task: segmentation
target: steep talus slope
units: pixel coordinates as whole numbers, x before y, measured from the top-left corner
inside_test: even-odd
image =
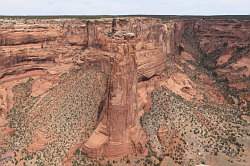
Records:
[[[249,124],[249,21],[228,19],[224,20],[202,19],[176,19],[165,21],[158,19],[138,17],[88,20],[74,19],[20,19],[16,20],[4,19],[0,21],[0,165],[144,165],[196,165],[200,164],[217,165],[248,165],[250,149]]]
[[[63,77],[59,84],[52,89],[40,99],[31,96],[31,85],[33,80],[29,80],[25,83],[23,83],[14,87],[14,94],[15,104],[8,114],[9,126],[15,130],[14,134],[7,140],[7,147],[1,149],[5,152],[15,152],[15,160],[8,161],[11,163],[18,159],[20,163],[32,164],[37,164],[41,163],[47,165],[60,165],[61,162],[68,154],[69,149],[87,139],[94,129],[98,118],[97,119],[98,105],[95,103],[100,103],[105,92],[106,84],[107,81],[104,75],[93,70],[87,71],[71,72]]]
[[[225,106],[215,106],[208,104],[195,104],[184,100],[167,89],[161,88],[152,92],[152,97],[153,103],[151,112],[146,113],[141,120],[142,125],[149,135],[149,146],[152,150],[153,154],[151,155],[158,157],[160,161],[165,156],[169,156],[177,163],[181,165],[192,165],[200,163],[205,163],[209,165],[219,165],[223,163],[227,163],[227,165],[246,165],[249,160],[247,157],[249,153],[249,125],[240,117],[244,114],[236,108],[224,105]]]

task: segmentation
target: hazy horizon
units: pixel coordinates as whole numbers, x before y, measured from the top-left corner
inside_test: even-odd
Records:
[[[157,0],[153,1],[147,0],[136,0],[138,1],[130,0],[108,0],[104,1],[92,0],[72,0],[70,1],[62,0],[9,0],[0,0],[0,15],[12,15],[14,16],[19,15],[23,16],[32,15],[81,15],[206,15],[250,15],[250,0],[208,0],[204,1],[196,0],[191,0],[187,1],[181,0]]]

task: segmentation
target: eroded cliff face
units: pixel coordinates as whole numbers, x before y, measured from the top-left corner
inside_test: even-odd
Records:
[[[139,121],[138,110],[143,108],[138,107],[137,92],[139,82],[161,74],[165,68],[166,54],[168,50],[166,43],[168,36],[165,32],[165,27],[159,20],[151,19],[133,19],[127,19],[89,20],[85,21],[75,20],[38,20],[40,21],[31,20],[25,23],[21,21],[16,22],[6,21],[1,27],[2,31],[1,36],[1,92],[2,124],[8,113],[15,105],[15,95],[12,88],[32,77],[32,87],[29,95],[39,98],[38,105],[46,105],[43,100],[49,96],[48,92],[56,88],[62,84],[59,76],[72,70],[88,70],[93,69],[107,77],[107,84],[100,87],[107,89],[103,95],[102,103],[97,112],[98,116],[95,120],[97,125],[96,129],[83,146],[90,156],[94,157],[103,155],[108,156],[118,156],[132,153],[138,149],[142,154],[144,150],[142,146],[146,141],[145,134],[141,128]],[[53,133],[45,132],[46,137],[45,142],[51,139]],[[50,111],[54,110],[53,107],[58,110],[60,106],[55,104]],[[30,139],[34,140],[37,134],[32,133]],[[60,97],[54,100],[60,100]]]
[[[237,104],[249,102],[249,41],[249,21],[239,20],[191,20],[181,21],[177,26],[178,32],[177,38],[180,52],[189,52],[193,57],[197,63],[198,63],[213,75],[214,80],[221,86],[225,94],[224,96],[233,103]]]
[[[196,158],[195,162],[200,162],[200,157],[195,152],[201,150],[201,146],[187,147],[186,142],[190,143],[191,134],[184,136],[185,123],[180,124],[187,117],[196,119],[201,126],[211,130],[212,135],[222,131],[209,126],[217,122],[219,115],[211,113],[216,120],[209,122],[210,110],[218,109],[223,112],[220,107],[205,108],[202,104],[223,105],[231,104],[242,110],[244,114],[237,113],[239,118],[248,119],[249,99],[249,21],[225,20],[172,20],[165,22],[158,19],[148,18],[118,18],[114,19],[84,20],[75,19],[43,20],[1,20],[0,25],[0,148],[0,159],[6,164],[15,159],[21,164],[25,163],[21,156],[33,156],[29,163],[34,160],[49,165],[71,164],[75,158],[75,151],[82,151],[92,158],[103,157],[107,158],[120,157],[128,155],[145,156],[151,154],[161,162],[165,155],[170,156],[174,162],[181,164],[190,162],[183,154],[188,153]],[[198,113],[193,109],[201,106],[208,114]],[[173,140],[180,147],[186,147],[185,151],[176,150]],[[173,121],[174,117],[181,117],[180,121]],[[83,153],[77,153],[78,158]],[[81,159],[75,162],[85,162]]]
[[[230,95],[238,97],[238,102],[244,102],[243,100],[249,101],[249,90],[250,86],[249,82],[250,66],[250,54],[249,50],[250,46],[249,39],[250,34],[249,33],[250,24],[247,20],[242,22],[235,20],[231,21],[226,21],[222,23],[216,22],[216,28],[213,23],[208,22],[205,29],[203,24],[199,25],[204,28],[197,28],[199,35],[198,37],[201,44],[200,45],[201,48],[206,55],[204,58],[203,62],[206,68],[212,70],[218,82],[222,83],[226,86],[226,90],[229,91]],[[210,35],[206,34],[210,32]]]

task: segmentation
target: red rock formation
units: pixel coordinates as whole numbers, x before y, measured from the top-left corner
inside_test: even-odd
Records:
[[[155,75],[159,75],[165,68],[165,63],[167,50],[166,39],[167,38],[165,26],[159,20],[153,19],[136,18],[134,19],[115,19],[87,21],[82,22],[77,20],[61,21],[53,21],[41,20],[35,24],[31,21],[25,24],[20,23],[16,25],[7,24],[1,27],[3,30],[1,34],[1,81],[3,89],[9,90],[20,81],[28,77],[33,77],[35,81],[32,88],[32,96],[42,95],[57,83],[58,76],[77,65],[83,65],[87,67],[94,67],[94,64],[99,64],[100,70],[105,72],[109,77],[109,84],[106,97],[100,117],[99,124],[96,130],[84,146],[91,156],[94,152],[94,156],[103,154],[107,156],[118,156],[131,153],[136,145],[145,143],[145,136],[138,122],[138,108],[137,93],[137,82],[149,79]],[[6,97],[11,100],[11,96],[5,92]],[[4,101],[7,105],[12,102]],[[11,105],[5,108],[10,109]],[[12,86],[9,82],[13,82]]]
[[[118,18],[116,19],[86,20],[28,20],[24,23],[24,20],[1,20],[0,33],[0,128],[6,124],[6,113],[13,107],[13,99],[12,88],[16,85],[30,77],[34,79],[32,87],[32,96],[41,97],[47,93],[50,89],[58,84],[59,77],[70,70],[78,68],[95,68],[109,76],[105,98],[102,102],[96,129],[87,141],[83,143],[83,148],[92,157],[101,156],[114,157],[134,153],[144,153],[143,145],[146,141],[146,136],[139,122],[140,116],[145,112],[150,111],[151,105],[151,91],[159,86],[164,86],[187,100],[194,100],[198,102],[204,102],[207,97],[211,102],[226,103],[224,98],[226,90],[215,86],[224,77],[223,83],[230,89],[236,89],[236,96],[249,101],[249,33],[250,21],[222,20],[172,20],[165,23],[158,19],[144,18]],[[193,81],[190,76],[191,72],[199,73],[198,81]],[[211,71],[213,75],[197,71],[199,67]],[[172,65],[177,71],[169,71],[171,75],[166,75],[165,71],[172,69],[167,65]],[[34,143],[30,149],[36,149],[41,147]],[[42,136],[38,135],[43,140],[47,140]]]
[[[250,33],[249,35],[250,22],[247,20],[216,20],[210,19],[212,20],[193,20],[177,21],[175,34],[177,42],[176,48],[180,51],[187,51],[192,55],[196,62],[205,68],[212,73],[214,77],[218,84],[223,84],[225,88],[223,93],[228,93],[224,96],[228,96],[229,92],[231,97],[232,95],[240,100],[245,100],[249,102],[249,93],[247,89],[249,89],[249,45],[250,47],[249,39]]]
[[[107,105],[103,119],[93,134],[85,144],[83,148],[93,156],[97,154],[101,155],[102,153],[107,156],[119,156],[131,153],[133,150],[133,146],[145,143],[145,136],[137,123],[138,121],[138,109],[137,91],[137,82],[144,79],[147,79],[162,72],[165,68],[165,59],[164,54],[166,54],[165,47],[165,42],[163,38],[164,34],[164,25],[159,24],[158,20],[150,21],[148,26],[146,22],[149,20],[131,20],[132,23],[128,22],[125,20],[114,20],[113,25],[114,31],[109,34],[110,37],[106,39],[110,46],[107,46],[100,44],[100,48],[108,52],[107,55],[110,59],[111,70],[109,74],[110,75],[109,82],[109,89],[107,97]],[[156,32],[149,31],[152,27],[157,28]],[[136,27],[130,27],[129,23]],[[145,33],[141,33],[144,29]],[[93,54],[96,54],[96,49]]]

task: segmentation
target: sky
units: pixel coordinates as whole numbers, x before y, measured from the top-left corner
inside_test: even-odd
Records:
[[[157,15],[246,15],[250,14],[250,0],[0,0],[0,15],[130,15],[134,14]]]

